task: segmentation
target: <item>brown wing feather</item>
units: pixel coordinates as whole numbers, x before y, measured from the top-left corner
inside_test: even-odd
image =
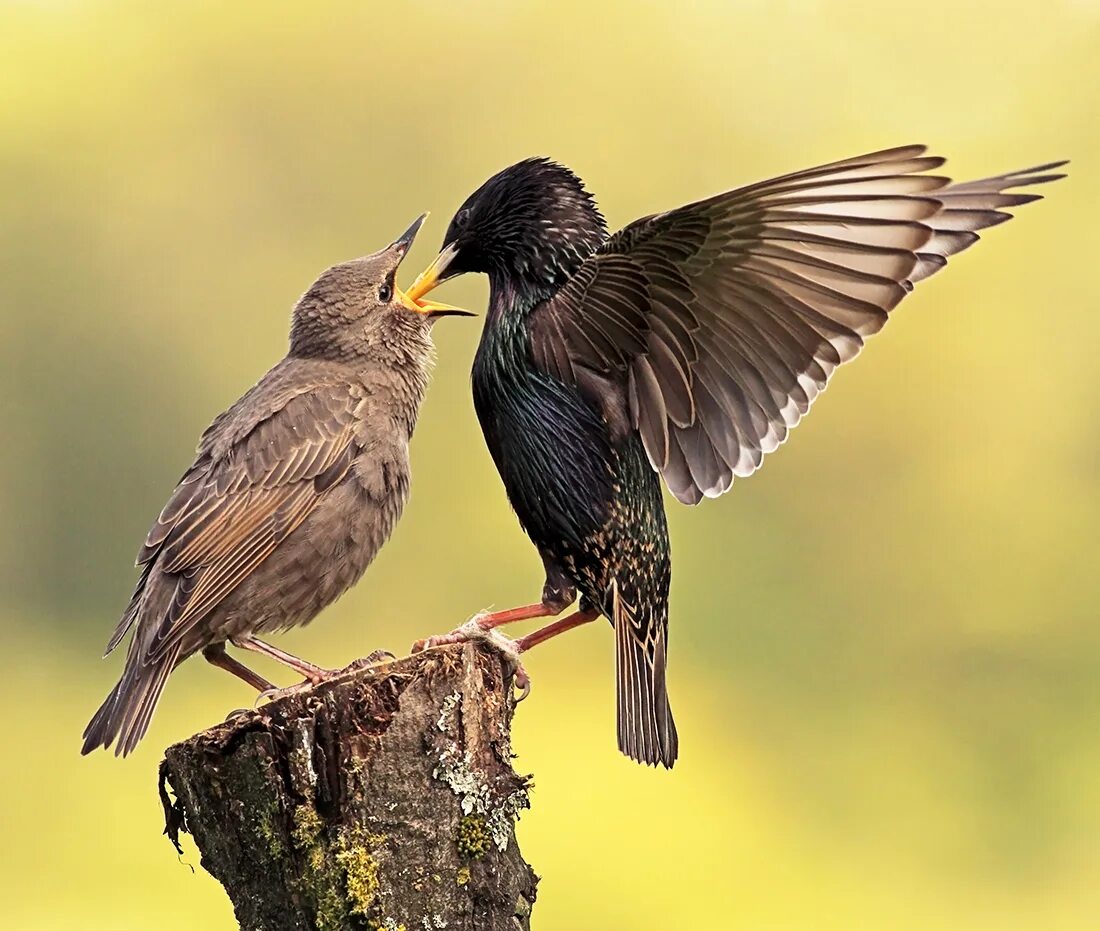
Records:
[[[650,460],[678,499],[690,503],[726,492],[736,477],[750,475],[808,411],[838,366],[852,359],[914,285],[943,267],[948,257],[972,245],[981,230],[1011,218],[1004,210],[1038,199],[1038,195],[1006,193],[1009,189],[1057,180],[1061,161],[960,185],[927,172],[944,164],[918,146],[905,146],[832,163],[751,185],[635,222],[611,238],[562,291],[531,314],[531,351],[536,366],[583,388],[585,370],[608,377],[621,388]]]
[[[346,474],[353,461],[355,410],[359,400],[347,386],[322,386],[293,397],[217,458],[204,454],[184,478],[150,532],[138,559],[178,578],[172,601],[146,651],[146,662],[154,662],[176,649],[196,626],[300,525],[328,490]]]

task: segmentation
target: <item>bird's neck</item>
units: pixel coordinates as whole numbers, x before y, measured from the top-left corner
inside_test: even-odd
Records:
[[[489,311],[491,317],[497,314],[504,314],[510,317],[524,318],[539,304],[553,296],[561,286],[557,280],[532,277],[509,269],[505,268],[489,271],[490,292]]]
[[[529,337],[526,322],[531,311],[539,303],[539,295],[521,288],[509,277],[490,275],[490,294],[486,316],[473,367],[475,381],[494,381],[497,376],[504,375],[510,379],[527,368],[526,361],[529,357]]]

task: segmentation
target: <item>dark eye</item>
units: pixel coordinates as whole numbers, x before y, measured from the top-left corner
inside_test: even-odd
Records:
[[[465,226],[469,220],[470,210],[467,208],[463,208],[455,215],[454,222],[457,227],[461,228]]]
[[[392,285],[388,283],[385,283],[380,286],[378,293],[379,300],[383,303],[388,303],[391,299],[393,295]]]

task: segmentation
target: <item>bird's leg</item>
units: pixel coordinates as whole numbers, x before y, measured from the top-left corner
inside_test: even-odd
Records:
[[[412,652],[416,653],[428,648],[443,645],[464,642],[473,639],[482,639],[486,633],[500,626],[524,620],[556,616],[567,606],[554,603],[541,602],[500,611],[479,613],[464,624],[447,634],[438,635],[416,641],[413,645]]]
[[[522,653],[545,641],[574,628],[593,621],[600,616],[600,612],[595,610],[579,610],[564,618],[560,619],[516,640],[515,644],[518,652]]]
[[[471,620],[483,630],[491,630],[504,625],[524,620],[555,616],[563,610],[563,606],[541,602],[500,611],[481,613]]]
[[[385,650],[376,650],[367,656],[354,661],[342,670],[324,670],[319,667],[311,667],[319,670],[325,674],[325,679],[334,674],[369,668],[385,664],[395,659],[393,654]],[[260,693],[257,697],[255,707],[258,708],[263,704],[299,693],[317,683],[307,678],[305,681],[286,687],[273,687]],[[269,644],[263,643],[264,647],[270,648]]]
[[[203,648],[202,653],[205,659],[210,663],[233,674],[261,693],[269,691],[276,686],[229,655],[225,649],[224,643],[216,643]]]
[[[501,611],[480,613],[450,633],[420,640],[413,644],[412,652],[419,652],[429,647],[462,642],[472,639],[486,639],[486,635],[500,626],[524,620],[557,616],[576,600],[576,588],[564,572],[551,557],[543,556],[546,578],[539,602]]]
[[[295,671],[302,675],[307,681],[314,685],[318,684],[331,676],[333,671],[317,666],[264,642],[252,637],[231,638],[231,642],[237,647],[250,650],[267,656]]]
[[[599,611],[582,609],[549,624],[512,642],[514,653],[512,657],[514,670],[513,675],[514,681],[521,691],[518,700],[525,698],[530,693],[530,678],[520,658],[521,655],[535,646],[562,633],[592,621],[600,616]]]

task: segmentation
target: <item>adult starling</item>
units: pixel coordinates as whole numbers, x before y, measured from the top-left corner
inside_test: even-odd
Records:
[[[397,288],[394,275],[422,223],[422,216],[393,244],[377,253],[328,268],[294,308],[288,355],[204,431],[195,458],[150,531],[139,553],[140,580],[106,650],[109,654],[133,627],[123,675],[84,732],[83,754],[116,741],[116,755],[127,755],[143,736],[171,670],[197,652],[259,690],[272,689],[271,684],[227,654],[225,643],[266,654],[316,682],[326,671],[255,639],[256,635],[307,623],[358,580],[396,525],[409,491],[408,445],[428,381],[432,323],[441,315],[465,312],[439,304],[412,301]]]
[[[673,765],[679,744],[665,689],[670,556],[658,472],[676,498],[689,505],[725,493],[736,478],[750,475],[786,439],[839,365],[853,358],[908,291],[978,239],[976,231],[1010,219],[1006,209],[1038,198],[1006,190],[1054,180],[1062,161],[961,185],[929,172],[944,163],[918,146],[906,146],[847,159],[751,185],[636,221],[611,237],[593,199],[573,172],[543,157],[519,162],[491,178],[466,200],[451,222],[440,255],[409,292],[416,299],[447,278],[466,272],[487,273],[491,288],[488,313],[473,367],[474,401],[485,439],[519,519],[545,563],[546,583],[539,604],[483,615],[465,628],[467,634],[521,619],[559,615],[580,592],[580,611],[516,642],[519,651],[602,614],[615,625],[618,743],[624,754],[647,764]]]

